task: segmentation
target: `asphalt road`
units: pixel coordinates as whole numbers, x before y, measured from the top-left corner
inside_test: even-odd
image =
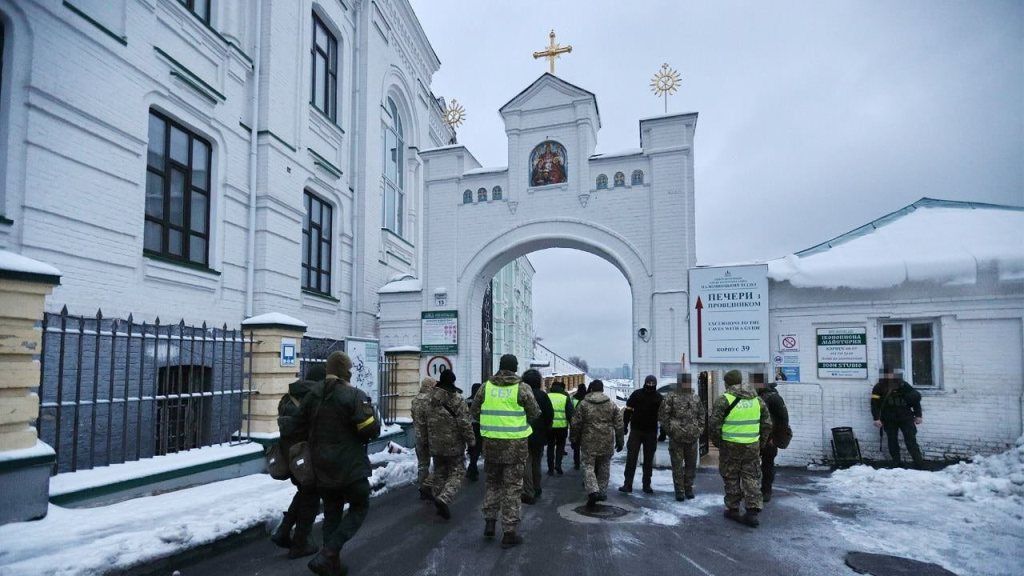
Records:
[[[565,476],[543,477],[543,499],[536,505],[524,507],[521,531],[526,543],[512,550],[501,550],[498,540],[486,541],[481,537],[484,524],[480,510],[484,482],[467,483],[452,508],[453,518],[447,522],[437,517],[433,506],[419,501],[413,487],[406,487],[372,500],[370,515],[357,536],[341,552],[353,575],[500,575],[561,576],[592,574],[603,576],[715,575],[854,575],[842,560],[848,548],[831,527],[830,515],[852,513],[817,501],[810,481],[814,473],[797,470],[779,470],[775,497],[762,514],[762,526],[755,530],[722,518],[721,482],[716,469],[701,470],[696,481],[697,498],[681,504],[674,501],[669,470],[656,470],[654,495],[623,495],[615,490],[621,482],[621,462],[614,464],[608,504],[627,509],[630,513],[620,520],[597,520],[579,517],[571,511],[585,500],[580,472],[571,470],[571,458]],[[288,561],[283,550],[264,540],[245,544],[189,565],[175,566],[182,576],[267,576],[311,574],[305,566],[306,559]]]

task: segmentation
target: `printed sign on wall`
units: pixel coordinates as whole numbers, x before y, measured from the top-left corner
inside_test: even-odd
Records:
[[[767,265],[752,265],[689,269],[690,327],[690,363],[769,363],[769,334]]]
[[[421,352],[425,354],[432,354],[453,355],[458,353],[458,313],[455,309],[445,311],[425,311],[421,313]]]
[[[352,362],[352,375],[351,384],[366,393],[374,403],[378,402],[380,392],[379,379],[379,342],[375,340],[348,337],[345,342],[345,349]]]
[[[867,350],[866,327],[850,327],[848,328],[837,328],[817,329],[816,344],[818,378],[867,379]]]

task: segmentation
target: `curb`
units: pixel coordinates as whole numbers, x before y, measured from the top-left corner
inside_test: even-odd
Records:
[[[248,543],[268,537],[265,526],[261,523],[238,533],[232,534],[218,540],[165,557],[152,560],[123,569],[104,573],[108,576],[167,576],[175,570],[184,568],[211,555],[221,553]]]

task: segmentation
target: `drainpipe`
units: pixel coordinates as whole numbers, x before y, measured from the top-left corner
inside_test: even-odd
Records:
[[[359,297],[359,288],[357,268],[363,260],[358,253],[360,245],[360,228],[357,213],[362,213],[357,208],[357,195],[355,190],[358,186],[357,173],[359,169],[357,154],[359,147],[355,145],[358,138],[365,135],[358,125],[358,111],[362,105],[360,101],[361,95],[359,76],[361,72],[359,64],[360,48],[365,29],[361,19],[361,2],[355,2],[353,19],[356,27],[356,40],[353,44],[352,57],[352,79],[351,83],[353,87],[351,110],[351,130],[352,134],[349,140],[350,158],[349,180],[352,190],[352,203],[350,211],[352,239],[351,299],[350,303],[351,311],[349,336],[356,335],[358,315]]]
[[[253,71],[253,86],[251,98],[251,128],[249,166],[249,202],[248,235],[245,306],[245,318],[253,317],[256,234],[257,171],[258,155],[258,126],[261,48],[262,28],[262,0],[257,0],[255,4],[256,8]]]

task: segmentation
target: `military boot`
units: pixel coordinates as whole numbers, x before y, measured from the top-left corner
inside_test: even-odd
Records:
[[[597,492],[593,492],[588,495],[586,506],[589,509],[595,509],[600,498],[600,494]]]
[[[642,491],[647,494],[652,494],[655,492],[650,484],[646,484],[642,486]]]
[[[439,499],[435,500],[435,504],[438,515],[442,517],[443,519],[448,520],[452,517],[450,511],[448,504],[447,504]]]
[[[523,538],[514,531],[505,531],[503,535],[501,542],[501,548],[506,549],[514,547],[519,545],[523,543]]]
[[[685,495],[686,499],[694,499],[695,497],[694,492],[692,487],[690,487],[685,489]]]
[[[485,526],[484,535],[485,539],[493,539],[495,535],[496,531],[496,519],[485,519]]]
[[[771,501],[772,497],[772,492],[770,491],[765,491],[767,492],[762,492],[762,496],[763,502],[767,503]]]
[[[478,480],[479,476],[479,471],[477,467],[472,465],[468,467],[466,473],[466,477],[469,481],[474,482]]]
[[[307,566],[312,572],[320,576],[346,576],[349,570],[340,562],[339,553],[322,547],[319,552],[309,562]]]
[[[743,522],[743,517],[737,508],[727,508],[724,513],[725,518],[738,522]]]
[[[311,555],[317,553],[318,549],[309,539],[312,528],[312,523],[298,522],[295,527],[288,554],[288,559],[295,559]]]
[[[296,522],[296,516],[289,512],[284,512],[282,521],[272,533],[270,539],[276,545],[282,548],[290,548],[292,544],[291,533],[292,529]]]
[[[743,517],[742,518],[742,522],[748,526],[755,528],[759,526],[760,522],[758,517],[760,510],[755,508],[753,509],[747,509]]]
[[[685,500],[686,499],[685,495],[680,493],[676,493],[675,496],[675,500],[681,502]]]
[[[624,484],[618,488],[618,491],[625,493],[632,493],[633,489],[631,484]]]
[[[434,496],[431,489],[426,486],[420,486],[419,489],[419,496],[420,500],[434,500]]]

